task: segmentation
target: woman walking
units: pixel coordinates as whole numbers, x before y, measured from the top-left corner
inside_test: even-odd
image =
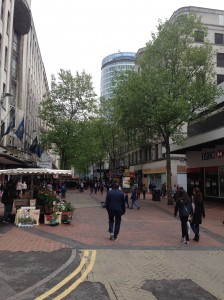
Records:
[[[178,192],[177,193],[177,198],[175,207],[174,211],[174,215],[175,217],[177,216],[177,212],[179,212],[179,216],[181,223],[182,239],[183,244],[185,244],[189,245],[189,237],[188,228],[187,224],[189,215],[193,216],[193,210],[191,202],[186,192],[183,188],[180,188]]]
[[[193,239],[195,241],[199,241],[199,225],[202,224],[202,215],[204,219],[205,217],[205,211],[204,207],[203,198],[202,194],[199,188],[194,188],[193,191],[193,213],[193,219],[191,223],[191,227],[193,232],[194,232],[195,236]]]

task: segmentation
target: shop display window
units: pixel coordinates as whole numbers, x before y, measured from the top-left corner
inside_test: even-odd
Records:
[[[220,193],[220,197],[223,197],[224,199],[224,166],[220,166],[222,167],[219,167],[219,177]]]
[[[205,170],[205,195],[208,196],[219,197],[219,188],[218,171],[218,167],[206,167]]]

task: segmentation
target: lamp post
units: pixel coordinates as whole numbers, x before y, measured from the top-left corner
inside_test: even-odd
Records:
[[[4,99],[8,97],[12,97],[13,95],[9,93],[4,93],[1,95],[0,108],[0,135],[2,132],[1,133],[2,119],[2,115],[1,117],[2,113],[1,115],[2,109],[3,107],[5,111],[5,108],[1,105],[3,105],[3,99]]]

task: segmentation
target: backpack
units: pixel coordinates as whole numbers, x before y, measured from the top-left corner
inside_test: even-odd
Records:
[[[4,190],[1,198],[1,202],[4,204],[7,203],[8,199],[8,190],[5,190],[5,192]]]

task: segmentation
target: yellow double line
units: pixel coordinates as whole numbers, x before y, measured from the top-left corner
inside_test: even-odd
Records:
[[[58,300],[62,299],[72,292],[80,283],[84,281],[85,277],[86,278],[93,268],[96,258],[96,252],[95,250],[89,251],[90,250],[86,250],[83,252],[83,256],[81,261],[77,269],[55,286],[48,291],[36,298],[35,300],[41,300],[45,299],[54,293],[66,284],[79,273],[86,264],[90,254],[91,251],[91,255],[92,253],[89,264],[85,271],[84,271],[79,279],[78,279],[63,292],[61,294],[54,298],[54,300]]]

